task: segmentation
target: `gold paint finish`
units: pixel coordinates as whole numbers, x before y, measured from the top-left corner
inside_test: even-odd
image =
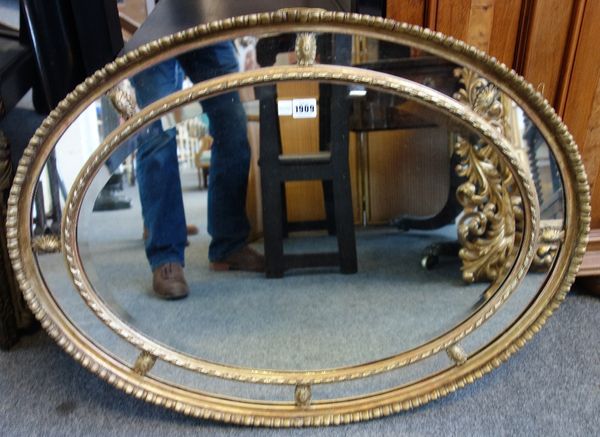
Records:
[[[456,344],[455,344],[446,349],[447,354],[456,364],[461,365],[465,363],[467,361],[468,357],[467,353],[465,352],[463,348]]]
[[[461,247],[459,254],[463,264],[462,268],[463,280],[468,283],[479,281],[495,281],[505,273],[512,263],[513,254],[521,239],[523,216],[520,196],[515,191],[513,177],[495,151],[490,145],[479,141],[472,145],[467,138],[459,135],[453,150],[460,160],[456,170],[457,174],[467,179],[457,190],[457,198],[465,210],[458,223],[458,236]],[[498,89],[492,84],[472,71],[460,68],[456,73],[464,87],[454,97],[487,119],[501,134],[505,135],[504,110]]]
[[[152,369],[156,362],[157,358],[154,356],[146,352],[142,352],[137,358],[133,367],[133,372],[141,376],[144,376]]]
[[[378,18],[328,12],[286,11],[245,16],[202,25],[148,44],[108,65],[89,78],[64,99],[39,128],[25,151],[16,173],[8,205],[7,233],[9,252],[19,285],[31,310],[51,337],[86,368],[112,384],[139,398],[192,416],[238,424],[276,427],[329,425],[355,422],[388,415],[419,406],[450,393],[476,380],[497,367],[519,349],[538,331],[564,298],[574,280],[586,247],[590,221],[590,198],[586,175],[574,140],[548,102],[518,75],[474,48],[430,30]],[[517,320],[500,333],[493,342],[474,353],[461,366],[454,366],[406,386],[394,387],[385,391],[340,399],[312,402],[310,408],[299,408],[294,402],[280,403],[228,398],[188,389],[147,376],[141,380],[127,364],[116,358],[84,335],[55,302],[42,277],[31,249],[30,211],[35,186],[47,158],[62,134],[76,116],[107,91],[128,77],[156,63],[189,50],[242,35],[263,35],[290,32],[334,32],[376,38],[413,47],[459,64],[485,77],[520,106],[542,133],[556,159],[564,183],[565,203],[564,241],[543,287]],[[511,271],[508,282],[516,281],[521,271]],[[533,246],[528,236],[523,234],[523,245]],[[492,297],[505,294],[504,286]]]
[[[415,363],[441,351],[459,341],[489,319],[510,296],[528,270],[532,260],[534,248],[531,243],[537,239],[539,217],[538,204],[533,181],[506,139],[488,122],[464,105],[442,94],[409,80],[368,70],[329,65],[281,66],[231,74],[203,82],[154,102],[111,132],[89,159],[75,180],[66,202],[62,221],[63,252],[74,285],[90,308],[114,331],[132,344],[168,362],[200,373],[239,381],[268,384],[319,384],[344,381],[375,375]],[[286,371],[246,368],[211,362],[172,350],[152,340],[123,322],[97,294],[84,268],[77,243],[77,224],[84,197],[96,174],[115,149],[139,129],[172,110],[193,101],[208,98],[214,94],[245,86],[255,86],[276,82],[302,80],[346,82],[397,94],[438,110],[465,126],[474,128],[506,164],[508,171],[515,175],[514,180],[523,202],[525,238],[512,267],[512,276],[499,278],[487,291],[486,302],[464,321],[443,335],[411,350],[370,363],[341,368],[304,371]]]
[[[298,65],[303,66],[309,66],[314,65],[316,57],[316,52],[317,46],[316,35],[312,33],[303,32],[298,34],[296,38],[295,47],[295,51],[298,61]]]
[[[138,109],[137,103],[135,95],[131,90],[126,88],[123,84],[120,84],[108,92],[109,99],[121,117],[126,120],[134,116]]]
[[[532,264],[532,269],[536,271],[548,271],[552,265],[562,242],[563,242],[565,233],[562,226],[542,223],[540,230],[541,230],[535,257]]]
[[[35,253],[41,254],[46,253],[57,253],[61,251],[61,241],[59,235],[44,235],[33,238],[32,249]]]
[[[312,394],[311,386],[306,384],[301,384],[296,386],[295,391],[295,403],[297,407],[305,408],[309,406],[311,402]]]

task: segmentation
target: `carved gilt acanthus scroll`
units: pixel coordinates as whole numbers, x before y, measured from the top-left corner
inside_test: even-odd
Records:
[[[460,217],[457,231],[461,248],[459,253],[462,263],[462,277],[468,284],[477,281],[496,281],[512,264],[512,255],[520,243],[523,217],[521,199],[516,193],[513,177],[494,149],[487,142],[475,141],[458,134],[453,152],[459,157],[460,162],[456,169],[458,175],[467,179],[457,190],[457,197],[464,209],[464,214]],[[469,69],[457,69],[455,73],[463,87],[453,96],[484,117],[501,133],[505,134],[504,111],[499,90],[492,84]]]

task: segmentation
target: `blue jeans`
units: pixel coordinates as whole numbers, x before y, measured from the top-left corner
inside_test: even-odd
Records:
[[[208,191],[208,231],[212,238],[209,248],[209,260],[214,261],[222,260],[246,244],[250,228],[245,209],[250,153],[246,130],[246,114],[236,91],[201,101],[202,106],[210,121],[210,133],[214,139],[211,151],[211,161]],[[163,132],[160,121],[156,121],[138,137],[137,174],[144,224],[150,233],[146,243],[146,255],[153,270],[166,263],[175,262],[184,265],[184,252],[187,236],[176,148],[175,128]],[[169,60],[140,73],[132,79],[139,106],[143,107],[181,88],[183,70],[194,83],[239,70],[231,42],[225,42],[184,54],[176,60]]]

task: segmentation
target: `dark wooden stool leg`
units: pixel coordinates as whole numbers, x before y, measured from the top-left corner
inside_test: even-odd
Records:
[[[282,236],[284,239],[289,237],[290,228],[288,219],[287,208],[287,204],[286,189],[285,182],[281,182],[281,208]]]
[[[282,214],[281,195],[281,183],[266,172],[263,172],[261,182],[263,209],[263,213],[265,265],[265,273],[268,278],[278,278],[283,277],[285,268],[283,252],[283,228],[281,218]]]
[[[275,85],[257,89],[257,96],[260,100],[260,152],[259,163],[261,170],[261,188],[262,196],[265,263],[265,270],[267,278],[278,278],[283,276],[285,265],[283,253],[283,224],[282,220],[284,212],[282,183],[279,165],[279,156],[281,148]],[[273,126],[273,128],[264,128],[268,126]]]
[[[38,236],[43,235],[46,231],[46,224],[45,207],[44,196],[43,191],[42,184],[39,180],[36,186],[36,190],[34,199],[36,211],[35,224],[34,235]]]
[[[333,172],[333,177],[332,181],[336,228],[340,266],[341,272],[346,274],[355,273],[357,269],[357,260],[352,201],[349,162],[349,119],[350,107],[347,99],[348,89],[344,86],[335,85],[330,88],[332,106],[330,118],[330,132],[337,133],[331,137],[331,145]]]
[[[326,180],[322,182],[324,198],[324,203],[326,216],[326,220],[327,230],[329,235],[336,235],[336,227],[335,204],[335,199],[333,185],[333,181]]]
[[[323,180],[322,184],[324,199],[324,204],[326,216],[326,226],[329,235],[336,235],[336,221],[334,205],[333,182],[330,180]],[[330,110],[321,110],[319,117],[319,146],[320,150],[327,150],[331,151],[332,143],[332,136],[333,118]],[[322,109],[333,103],[332,96],[332,84],[321,84],[319,87],[319,98]],[[331,43],[326,45],[330,49]]]
[[[349,174],[341,173],[333,185],[335,200],[335,214],[337,218],[336,223],[337,227],[336,231],[338,246],[340,265],[340,271],[345,274],[357,273],[357,261],[356,246],[353,216],[352,199],[349,180]]]

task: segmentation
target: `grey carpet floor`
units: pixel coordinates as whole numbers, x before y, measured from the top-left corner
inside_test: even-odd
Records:
[[[284,430],[250,429],[188,418],[130,397],[105,383],[78,365],[42,332],[25,338],[10,352],[0,354],[0,435],[12,436],[139,435],[147,436],[184,435],[244,436],[257,435],[328,435],[332,436],[433,435],[479,436],[486,435],[522,435],[597,436],[600,428],[600,298],[572,293],[537,336],[506,363],[484,378],[449,396],[412,411],[369,422],[324,429],[300,429]]]

